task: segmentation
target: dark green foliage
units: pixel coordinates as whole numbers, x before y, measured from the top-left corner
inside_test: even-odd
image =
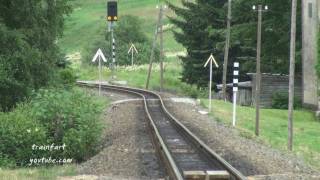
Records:
[[[76,89],[70,91],[51,89],[53,90],[42,90],[35,96],[31,103],[33,109],[32,113],[35,119],[39,120],[42,125],[44,126],[49,137],[55,144],[61,144],[65,143],[67,147],[64,153],[67,157],[71,157],[78,161],[81,161],[86,159],[95,153],[99,144],[102,127],[101,121],[99,121],[100,114],[104,107],[101,102],[94,98],[85,94],[81,91]]]
[[[101,137],[102,123],[100,119],[100,115],[104,107],[103,102],[94,97],[89,95],[78,89],[72,89],[68,90],[60,89],[41,90],[35,94],[30,103],[20,104],[14,111],[7,113],[0,113],[0,166],[26,166],[29,162],[29,158],[40,158],[44,157],[61,158],[71,158],[75,161],[79,162],[86,159],[96,153],[98,145],[100,144]],[[50,151],[32,150],[32,145],[51,145],[53,142],[56,146],[66,144],[65,151]]]
[[[48,82],[57,68],[62,59],[55,41],[58,37],[62,35],[63,27],[64,15],[70,12],[69,0],[31,0],[27,1],[21,0],[14,1],[8,0],[4,0],[0,2],[0,89],[0,106],[3,111],[9,111],[17,102],[22,101],[25,97],[29,95],[32,89],[37,89],[48,84]]]
[[[32,152],[32,144],[47,144],[46,129],[31,116],[30,112],[32,108],[25,104],[21,104],[12,112],[0,114],[0,152],[1,152],[0,156],[4,157],[3,166],[24,166],[28,164],[29,158],[33,158],[33,155],[36,154],[40,157],[44,155],[44,152]]]
[[[289,55],[290,21],[291,8],[290,1],[281,0],[277,1],[268,0],[264,2],[257,0],[241,0],[237,1],[233,1],[232,10],[232,20],[231,39],[227,77],[228,82],[232,81],[232,66],[234,61],[240,62],[240,80],[247,80],[246,72],[255,72],[256,62],[257,12],[252,10],[252,5],[265,4],[269,5],[269,11],[263,13],[262,44],[262,72],[287,74],[289,67],[288,63]],[[174,6],[169,3],[170,8],[174,10],[178,17],[176,18],[171,18],[171,22],[182,30],[174,32],[176,40],[180,43],[188,50],[188,57],[181,57],[183,64],[182,80],[190,84],[195,84],[200,87],[206,86],[209,78],[209,70],[202,67],[212,52],[221,67],[218,69],[214,69],[213,80],[216,83],[221,83],[222,79],[222,72],[224,53],[227,4],[227,0],[214,0],[210,1],[200,0],[196,0],[195,3],[183,1],[183,7],[178,7]],[[297,49],[299,50],[301,46],[301,17],[297,19]],[[301,60],[300,51],[297,54],[297,73],[301,73]],[[298,18],[301,14],[301,7],[299,6],[298,13]]]
[[[183,64],[182,80],[190,84],[195,84],[199,86],[206,86],[209,78],[209,68],[204,68],[203,66],[211,53],[213,53],[220,66],[223,59],[223,44],[220,43],[224,40],[224,31],[223,33],[225,12],[224,1],[218,0],[210,1],[198,0],[196,4],[183,1],[184,8],[175,7],[171,4],[170,6],[180,18],[176,19],[171,19],[172,24],[173,23],[183,31],[181,32],[174,32],[176,40],[183,45],[188,50],[188,57],[181,57]],[[213,75],[213,80],[216,84],[221,80],[221,68],[217,69],[215,67]]]
[[[134,63],[139,65],[140,64],[144,64],[148,63],[151,53],[151,49],[152,43],[147,37],[144,33],[141,26],[142,22],[138,17],[129,15],[121,16],[121,21],[117,22],[114,30],[114,34],[116,42],[116,61],[117,65],[131,65],[131,53],[127,54],[132,42],[135,45],[139,53],[134,55]],[[92,58],[98,49],[101,48],[103,52],[108,59],[108,64],[112,62],[111,51],[112,46],[111,41],[111,32],[105,32],[105,39],[97,40],[87,53],[83,59],[83,63],[86,64],[91,63]],[[159,57],[159,50],[156,49],[155,57],[155,61],[158,61]]]
[[[67,85],[74,85],[75,83],[77,78],[73,70],[74,69],[68,68],[63,69],[59,70],[58,75],[57,81],[58,79],[58,84]]]
[[[277,92],[273,94],[272,101],[272,108],[279,109],[288,109],[288,92]],[[298,97],[294,97],[294,109],[302,107],[302,103],[301,101]]]

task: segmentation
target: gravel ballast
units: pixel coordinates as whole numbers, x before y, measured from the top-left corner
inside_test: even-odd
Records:
[[[169,111],[189,129],[221,156],[237,169],[245,175],[257,179],[303,179],[307,180],[310,179],[320,179],[319,173],[306,165],[302,160],[291,154],[290,154],[276,150],[253,139],[244,138],[239,131],[233,128],[214,120],[213,118],[205,114],[200,114],[199,111],[205,111],[201,106],[183,103],[177,103],[170,100],[165,100],[165,103]],[[166,94],[161,95],[166,99],[172,97],[172,95]]]
[[[103,92],[103,95],[108,97],[114,102],[118,101],[123,103],[116,104],[112,104],[110,108],[105,111],[104,117],[104,121],[106,124],[104,147],[98,154],[87,161],[79,165],[77,169],[79,175],[96,175],[92,176],[101,179],[160,179],[164,177],[164,172],[153,148],[147,126],[146,116],[142,105],[142,101],[137,100],[128,102],[124,102],[121,100],[138,98],[117,93],[109,93]]]

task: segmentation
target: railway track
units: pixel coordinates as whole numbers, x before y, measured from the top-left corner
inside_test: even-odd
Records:
[[[165,168],[169,178],[179,180],[185,179],[208,180],[243,180],[247,178],[234,168],[231,165],[218,155],[174,117],[168,112],[160,95],[150,91],[140,89],[117,86],[109,85],[102,85],[102,90],[108,90],[119,91],[135,95],[140,97],[143,99],[144,109],[148,119],[148,124],[153,143],[158,154]],[[85,86],[94,88],[99,86],[96,84],[81,82],[77,82],[81,86]]]

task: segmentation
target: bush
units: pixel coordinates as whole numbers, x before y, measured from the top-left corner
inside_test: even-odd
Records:
[[[67,69],[63,69],[59,71],[59,75],[58,79],[61,84],[66,85],[73,85],[76,81],[77,78],[75,74],[71,68],[65,68]]]
[[[279,109],[288,109],[288,92],[277,92],[273,94],[272,99],[272,108]],[[298,97],[294,97],[294,109],[298,108],[302,106],[302,102],[301,101]]]
[[[89,157],[95,153],[100,142],[100,138],[102,130],[102,124],[99,118],[104,107],[102,101],[87,95],[82,91],[77,89],[73,89],[69,91],[62,89],[58,90],[54,89],[50,90],[40,90],[31,102],[33,116],[46,128],[48,135],[55,144],[61,144],[66,143],[67,146],[63,154],[73,158],[77,161],[81,161]]]
[[[82,161],[96,153],[98,145],[100,144],[102,128],[102,123],[100,119],[100,115],[104,107],[103,102],[92,96],[88,95],[81,90],[73,88],[66,90],[62,89],[51,89],[41,90],[33,95],[32,100],[28,103],[21,104],[13,111],[9,113],[0,113],[0,166],[25,166],[29,164],[30,158],[40,158],[44,157],[61,158],[71,158],[75,161]],[[65,151],[50,151],[32,150],[32,145],[50,145],[54,143],[56,145],[61,145],[66,144]]]
[[[20,104],[14,111],[6,114],[1,114],[0,119],[0,155],[2,159],[0,163],[6,164],[6,166],[12,166],[14,165],[23,166],[28,164],[30,158],[32,158],[35,153],[40,156],[45,154],[39,154],[44,152],[37,152],[32,151],[32,144],[46,144],[47,140],[45,128],[37,121],[31,116],[30,112],[31,108],[26,104]]]

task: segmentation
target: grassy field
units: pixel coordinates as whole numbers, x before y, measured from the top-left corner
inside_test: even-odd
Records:
[[[24,168],[12,170],[5,170],[7,169],[1,170],[0,168],[0,177],[2,177],[8,180],[55,180],[60,176],[72,176],[76,174],[75,171],[75,167],[72,165],[66,165],[64,166],[60,166],[47,168],[43,167],[39,168]]]
[[[106,13],[106,0],[77,0],[72,3],[74,8],[73,12],[66,20],[64,35],[58,42],[59,47],[66,53],[82,52],[85,49],[89,47],[94,41],[98,39],[103,38],[103,32],[105,32],[107,28],[107,23],[105,19]],[[119,8],[118,12],[120,20],[122,15],[132,15],[140,17],[144,23],[143,26],[144,31],[151,39],[154,33],[159,9],[156,9],[158,2],[157,0],[120,0],[118,4]],[[182,51],[183,47],[175,41],[173,40],[173,36],[171,31],[166,31],[164,35],[164,43],[165,51],[175,52],[176,51]],[[173,12],[167,9],[165,14],[169,16],[173,16]],[[178,0],[171,0],[170,2],[174,3],[178,3]],[[165,17],[164,23],[168,23],[168,19]]]
[[[175,93],[182,95],[186,95],[191,96],[199,94],[199,92],[195,86],[191,86],[184,83],[180,81],[181,74],[182,68],[179,61],[175,59],[171,58],[164,63],[165,69],[164,77],[165,81],[164,84],[166,92],[167,91]],[[128,82],[128,85],[141,88],[144,88],[146,82],[148,70],[149,65],[142,65],[138,66],[130,67],[132,66],[122,67],[118,67],[115,73],[117,80],[124,80]],[[93,80],[97,80],[98,75],[98,71],[97,67],[89,66],[80,68],[82,70],[77,72],[78,79]],[[155,90],[159,90],[160,84],[160,68],[158,63],[154,63],[149,88]],[[111,79],[112,72],[106,67],[104,67],[102,75],[102,80],[106,81]]]
[[[294,110],[294,148],[293,152],[304,159],[310,164],[320,170],[320,122],[315,117],[313,112],[306,110]],[[275,148],[286,151],[287,145],[287,134],[288,112],[287,110],[270,109],[262,109],[261,112],[260,129],[260,135],[259,139]],[[237,109],[237,128],[242,132],[245,137],[251,138],[255,138],[254,132],[255,130],[255,108],[238,106]],[[212,115],[218,120],[231,126],[232,120],[232,104],[224,101],[213,100],[212,105]],[[208,107],[208,99],[202,100],[204,106]]]

